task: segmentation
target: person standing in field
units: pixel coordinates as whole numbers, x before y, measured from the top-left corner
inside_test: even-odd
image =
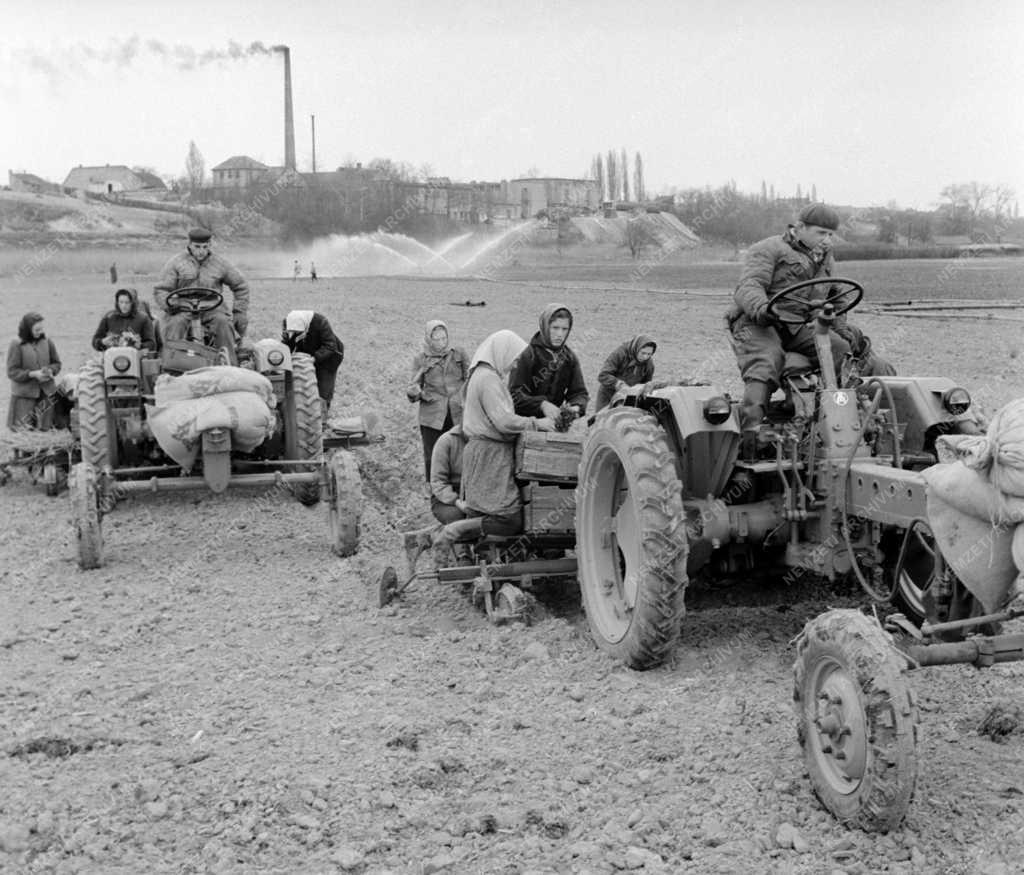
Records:
[[[296,259],[293,266],[293,282],[298,280],[301,274],[301,269],[300,262]]]
[[[18,328],[18,337],[9,344],[7,359],[7,375],[11,382],[11,397],[6,426],[10,429],[33,429],[44,430],[53,428],[57,389],[54,377],[61,371],[61,362],[55,346],[45,333],[44,316],[35,312],[28,312],[21,318]]]
[[[614,350],[605,361],[598,376],[600,386],[596,401],[595,412],[607,406],[616,392],[626,387],[649,382],[653,379],[655,368],[653,359],[658,344],[648,335],[637,335]]]
[[[314,360],[319,397],[321,401],[325,429],[335,389],[337,372],[344,358],[344,344],[336,334],[325,316],[311,310],[292,310],[283,321],[282,340],[293,353],[297,352],[309,354]]]
[[[423,448],[426,483],[431,483],[431,461],[434,445],[442,434],[462,421],[462,390],[469,372],[469,360],[464,349],[451,346],[447,324],[440,320],[431,320],[426,323],[423,349],[414,356],[412,364],[412,379],[406,391],[408,401],[419,404],[419,423]]]
[[[315,263],[311,261],[310,272],[311,282],[317,281],[317,271]]]
[[[186,251],[172,257],[165,266],[160,278],[154,287],[154,297],[158,306],[167,313],[163,333],[163,341],[183,340],[187,337],[190,321],[188,313],[172,313],[167,306],[167,298],[170,293],[184,288],[197,287],[222,292],[225,285],[231,290],[233,297],[231,305],[226,299],[216,308],[203,314],[202,323],[215,348],[226,348],[230,365],[237,365],[236,346],[236,331],[239,338],[245,335],[248,326],[249,286],[241,272],[225,259],[211,252],[211,231],[201,228],[193,228],[189,233]]]

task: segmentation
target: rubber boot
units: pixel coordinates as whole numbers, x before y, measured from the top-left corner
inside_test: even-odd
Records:
[[[764,418],[765,409],[771,394],[771,386],[763,381],[752,380],[745,383],[744,392],[741,408],[741,432],[740,457],[745,460],[753,460],[757,454],[757,441],[760,425]]]

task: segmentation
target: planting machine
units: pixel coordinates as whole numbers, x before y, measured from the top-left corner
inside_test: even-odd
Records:
[[[785,398],[770,404],[753,458],[742,458],[738,406],[713,386],[676,386],[629,393],[596,415],[580,447],[573,522],[556,533],[565,541],[556,557],[543,556],[544,521],[533,514],[520,541],[535,556],[526,565],[501,561],[500,544],[492,539],[473,565],[429,572],[431,579],[469,583],[490,599],[500,584],[576,572],[591,634],[598,645],[638,670],[657,666],[669,655],[682,629],[686,583],[695,576],[747,576],[773,568],[781,574],[856,579],[873,602],[900,609],[883,622],[854,610],[831,611],[808,623],[798,642],[794,696],[801,745],[816,794],[839,820],[868,829],[887,830],[903,820],[916,780],[916,710],[906,677],[909,670],[931,665],[967,662],[981,667],[1024,658],[1024,634],[998,634],[998,624],[1024,613],[1009,607],[1017,570],[1009,566],[983,590],[965,583],[961,559],[938,536],[924,472],[937,464],[937,441],[944,436],[981,434],[968,393],[945,377],[860,377],[843,362],[841,384],[828,337],[836,318],[859,304],[864,289],[854,281],[831,278],[800,283],[778,293],[769,301],[769,312],[781,322],[795,319],[783,304],[808,287],[827,285],[811,315],[820,371],[806,357],[788,354],[781,380]],[[408,584],[389,569],[381,583],[382,605]],[[512,605],[501,604],[497,617],[508,617]]]

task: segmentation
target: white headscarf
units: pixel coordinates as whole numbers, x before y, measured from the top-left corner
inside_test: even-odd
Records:
[[[512,330],[499,330],[486,338],[478,347],[471,361],[471,369],[482,363],[489,364],[502,377],[507,375],[516,359],[527,347],[527,343]]]
[[[303,336],[308,330],[314,314],[313,310],[293,310],[286,315],[285,320],[285,329],[290,332],[297,332]]]

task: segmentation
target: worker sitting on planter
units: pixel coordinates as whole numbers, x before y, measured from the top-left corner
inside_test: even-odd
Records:
[[[540,316],[540,328],[524,351],[520,354],[510,374],[509,389],[514,405],[514,412],[521,416],[550,419],[564,424],[566,417],[575,418],[585,414],[589,399],[578,357],[568,345],[568,339],[574,321],[569,309],[562,304],[554,303],[547,306]]]

